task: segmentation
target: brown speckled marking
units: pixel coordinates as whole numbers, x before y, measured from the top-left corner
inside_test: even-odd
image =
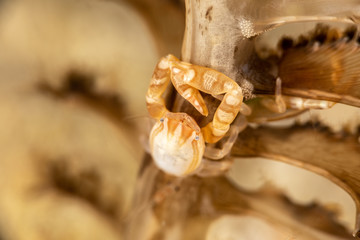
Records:
[[[208,21],[212,21],[212,14],[213,6],[210,6],[207,10],[205,16],[205,17]]]

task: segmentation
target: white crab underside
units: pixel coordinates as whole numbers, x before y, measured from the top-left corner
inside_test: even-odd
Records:
[[[161,131],[154,136],[151,143],[152,155],[155,162],[158,167],[168,173],[178,176],[182,176],[187,173],[191,172],[195,169],[200,165],[201,159],[197,159],[197,155],[194,150],[193,141],[197,141],[195,131],[185,142],[181,137],[181,130],[183,126],[180,123],[179,125],[174,133],[172,134],[168,132],[167,123],[167,118],[163,123],[159,122],[155,125],[151,134],[159,128],[161,124],[165,125],[162,131]]]

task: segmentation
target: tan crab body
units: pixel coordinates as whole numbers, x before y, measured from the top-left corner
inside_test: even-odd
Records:
[[[153,158],[158,167],[168,173],[178,176],[183,176],[194,172],[200,165],[205,147],[204,139],[198,126],[194,120],[190,116],[185,113],[172,113],[168,112],[165,116],[158,121],[153,128],[150,135],[150,145]]]
[[[241,109],[243,99],[242,90],[236,82],[223,74],[212,69],[183,62],[172,55],[168,55],[160,60],[155,68],[146,97],[147,106],[150,116],[158,120],[157,124],[153,128],[150,137],[150,144],[151,152],[157,166],[166,172],[173,175],[182,176],[193,173],[199,168],[205,148],[205,142],[210,143],[214,143],[220,140],[228,131],[237,114]],[[223,99],[215,113],[212,121],[200,129],[196,122],[187,113],[172,113],[166,108],[163,95],[170,81],[178,93],[190,103],[204,116],[208,116],[208,110],[200,92],[215,95],[224,95]]]

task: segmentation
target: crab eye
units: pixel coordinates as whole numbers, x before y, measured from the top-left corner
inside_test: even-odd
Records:
[[[160,118],[160,122],[164,122],[164,118]]]

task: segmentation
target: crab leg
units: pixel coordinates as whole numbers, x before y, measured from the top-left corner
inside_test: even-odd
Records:
[[[326,109],[330,108],[335,105],[335,103],[330,101],[313,99],[308,99],[297,97],[283,96],[284,101],[286,104],[286,106],[292,109],[304,110],[305,109]]]
[[[265,98],[261,100],[262,104],[267,108],[273,112],[278,113],[284,113],[286,110],[286,104],[284,98],[281,93],[281,79],[279,78],[276,79],[275,96],[275,100],[271,98]]]
[[[162,58],[156,66],[152,77],[150,81],[150,85],[147,92],[146,97],[146,102],[148,111],[151,116],[156,119],[160,119],[163,116],[168,112],[169,112],[165,105],[164,99],[162,96],[166,89],[170,81],[170,75],[171,77],[170,68],[170,63],[173,59],[177,60],[174,56],[170,55]]]
[[[240,110],[243,98],[242,91],[239,85],[235,81],[221,73],[212,69],[180,62],[173,62],[171,68],[171,79],[176,89],[183,89],[187,88],[192,91],[197,90],[214,95],[226,94],[215,113],[213,121],[211,122],[202,129],[205,141],[209,143],[214,143],[221,139],[229,129],[230,125],[237,115]],[[191,102],[198,111],[204,115],[207,115],[207,109],[200,94],[196,91],[195,94],[182,94],[188,101],[191,97]]]
[[[214,83],[219,86],[213,88],[212,94],[218,95],[224,93],[226,93],[222,101],[216,111],[212,122],[211,122],[201,129],[204,136],[205,141],[209,143],[213,143],[219,140],[226,134],[229,129],[230,125],[234,120],[240,110],[243,99],[242,91],[236,82],[222,74],[218,76],[218,84]]]
[[[323,100],[311,99],[307,99],[298,97],[288,96],[283,96],[281,93],[281,79],[277,77],[276,82],[275,95],[275,99],[270,98],[270,97],[262,99],[261,102],[265,107],[273,112],[278,113],[284,113],[288,107],[289,108],[298,110],[313,109],[327,109],[332,107],[335,103],[333,102]]]
[[[183,83],[188,79],[192,77],[194,70],[190,67],[194,65],[184,63],[179,61],[176,57],[172,55],[168,55],[160,60],[155,69],[153,75],[151,79],[149,88],[146,95],[146,100],[148,111],[152,118],[159,119],[166,114],[169,110],[165,106],[165,102],[162,96],[166,89],[171,78],[174,86],[179,94],[192,104],[199,112],[205,116],[208,116],[208,111],[204,101],[199,91],[195,88]]]

